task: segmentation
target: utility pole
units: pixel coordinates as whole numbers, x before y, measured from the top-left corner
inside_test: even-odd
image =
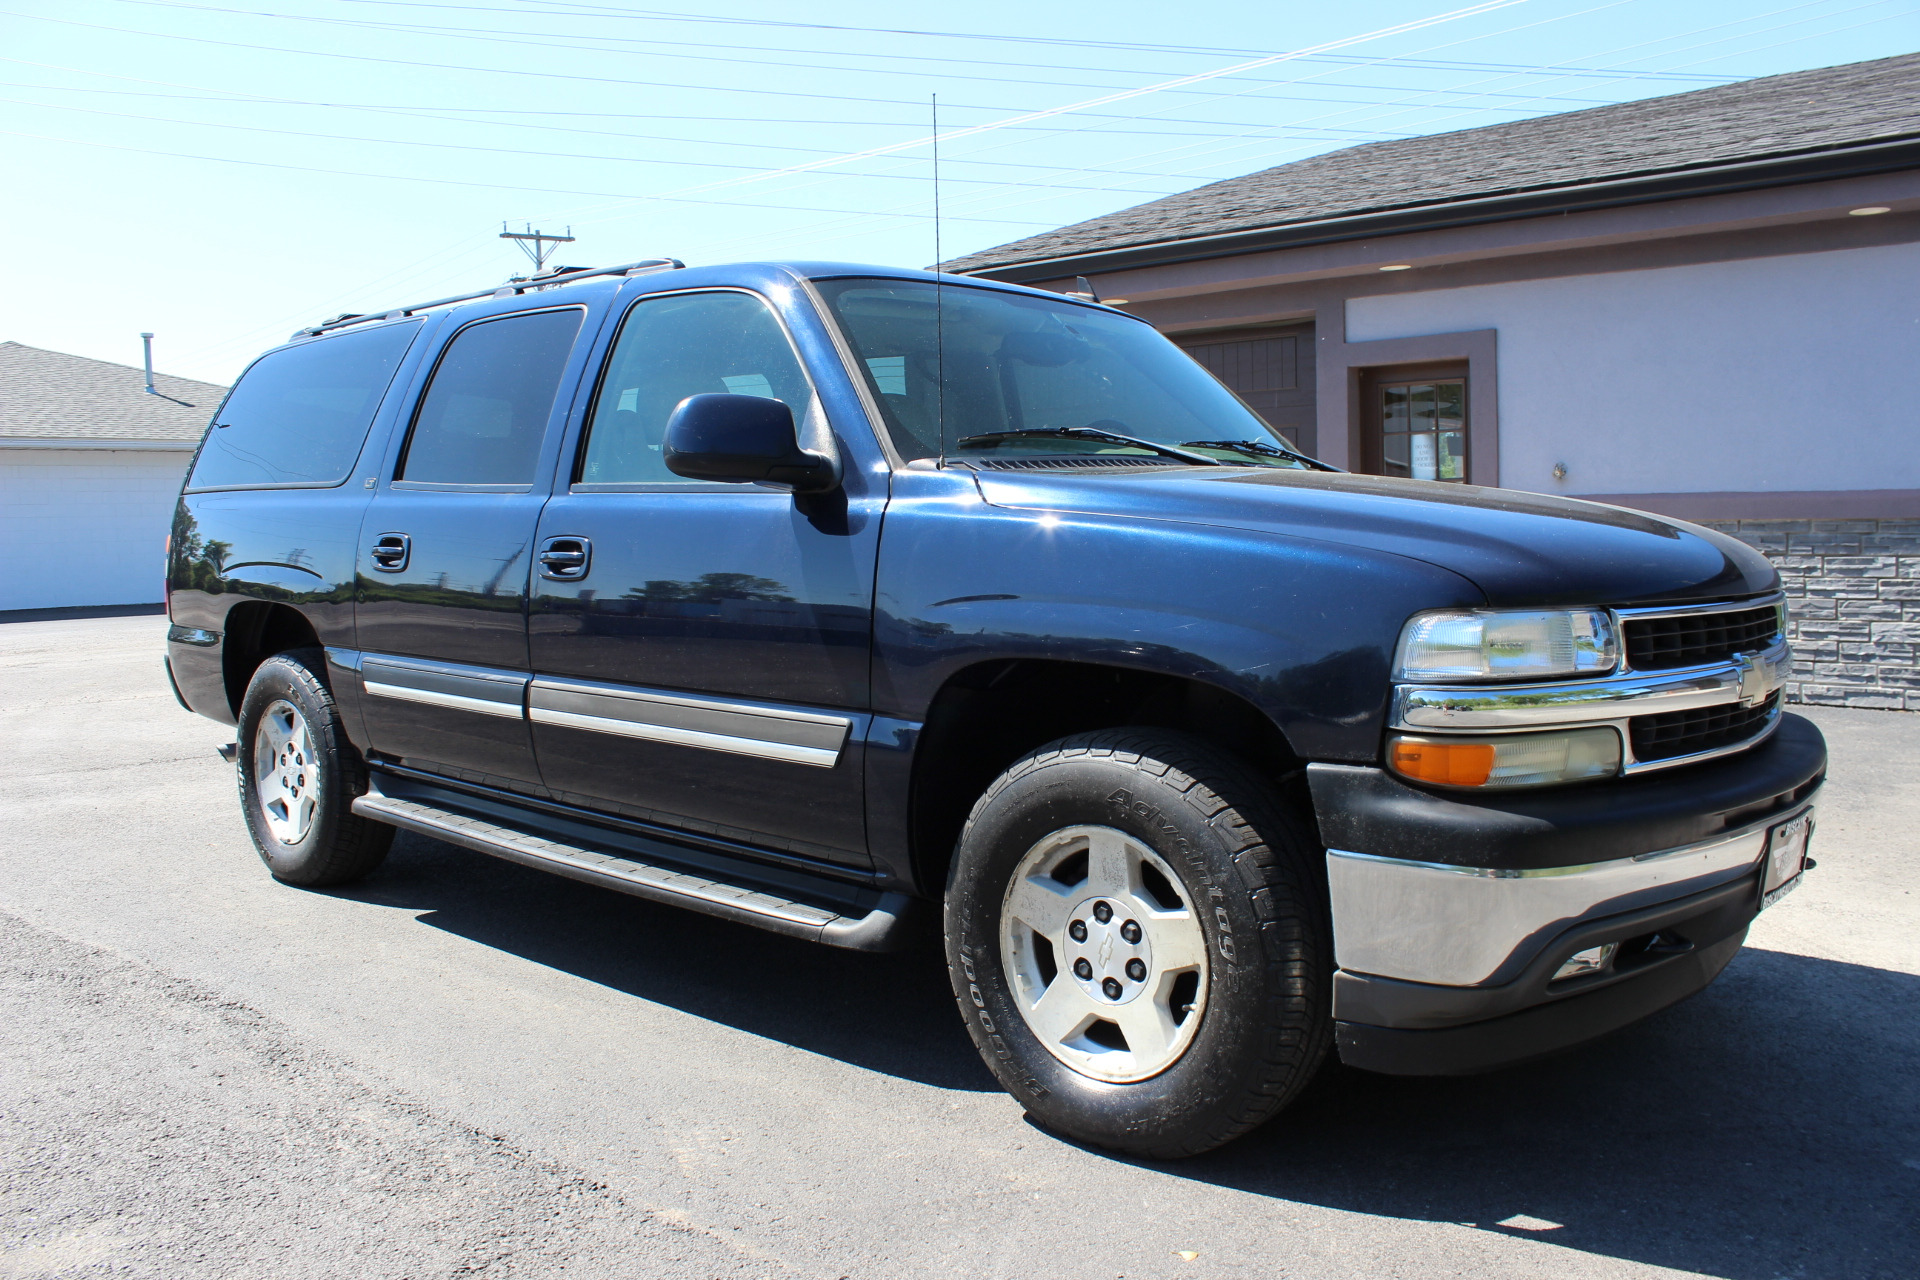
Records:
[[[541,274],[553,252],[553,246],[574,242],[570,226],[564,235],[546,233],[532,229],[530,224],[526,224],[526,229],[519,233],[508,231],[504,222],[500,238],[515,240],[535,265],[533,275],[537,276]]]
[[[145,384],[144,389],[147,394],[158,395],[154,382],[152,351],[152,340],[155,335],[151,332],[142,332],[141,336],[143,340],[145,373]]]

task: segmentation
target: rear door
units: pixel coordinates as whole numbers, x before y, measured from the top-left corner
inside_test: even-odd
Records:
[[[528,707],[542,774],[556,797],[628,818],[844,865],[867,866],[861,770],[881,494],[852,466],[845,490],[802,497],[762,487],[689,482],[666,470],[660,448],[667,417],[682,399],[700,392],[733,392],[781,399],[810,439],[834,447],[819,396],[777,312],[756,293],[719,289],[644,296],[627,312],[600,379],[583,442],[540,521],[530,631],[533,682]]]
[[[441,352],[361,527],[356,612],[369,744],[373,750],[412,768],[478,783],[537,793],[540,785],[523,709],[529,674],[525,617],[534,534],[566,405],[561,391],[572,386],[591,339],[588,308],[574,305],[479,318],[458,329]]]

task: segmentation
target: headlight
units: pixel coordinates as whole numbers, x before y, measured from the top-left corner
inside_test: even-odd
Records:
[[[1613,670],[1617,661],[1617,646],[1611,615],[1603,610],[1439,611],[1414,616],[1402,633],[1394,678],[1412,681],[1530,680],[1573,675],[1597,675]]]
[[[1391,735],[1388,742],[1388,762],[1391,770],[1415,781],[1454,787],[1497,788],[1547,785],[1616,775],[1621,765],[1621,740],[1614,728],[1583,729],[1471,737]]]

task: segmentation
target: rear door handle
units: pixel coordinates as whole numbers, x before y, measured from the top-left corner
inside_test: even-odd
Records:
[[[541,544],[537,557],[541,566],[540,573],[543,578],[559,581],[572,581],[584,578],[589,572],[591,557],[591,544],[588,538],[571,536],[558,536],[545,539]]]
[[[402,533],[386,533],[378,536],[370,552],[370,557],[376,569],[386,572],[400,572],[406,568],[410,559],[411,540],[409,535]]]

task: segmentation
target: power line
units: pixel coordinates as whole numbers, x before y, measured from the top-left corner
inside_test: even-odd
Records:
[[[558,160],[585,160],[601,163],[637,164],[767,172],[761,167],[734,163],[502,148],[468,144],[323,133],[104,110],[96,108],[33,102],[25,99],[0,97],[0,102],[37,107],[41,109],[171,125],[179,125],[318,140],[457,151]],[[1132,192],[1134,188],[1067,185],[1009,179],[949,177],[948,181],[987,186],[1017,186],[1091,192]],[[845,176],[885,180],[924,182],[923,178],[908,174],[848,171]],[[1135,176],[1156,177],[1161,175],[1142,172]],[[1167,193],[1136,192],[1140,194],[1171,194]]]
[[[1111,94],[1102,97],[986,123],[963,127],[946,135],[949,140],[974,136],[1014,125],[1035,122],[1206,81],[1290,59],[1298,54],[1285,53]],[[1342,48],[1395,34],[1401,34],[1521,4],[1527,0],[1483,0],[1479,3],[1445,13],[1313,46],[1298,53]],[[682,190],[687,194],[816,170],[830,166],[922,148],[928,139],[919,138],[853,153],[834,159],[811,161],[751,177],[721,180],[701,187]]]
[[[645,50],[607,50],[608,37],[557,35],[547,39],[525,39],[549,33],[466,28],[245,10],[176,0],[117,0],[118,3],[190,11],[252,16],[276,20],[446,37],[522,46],[645,56]],[[1178,73],[1140,68],[1088,67],[949,58],[844,50],[786,50],[773,47],[612,37],[617,43],[672,48],[729,49],[886,60],[890,63],[933,62],[1103,74],[1144,75],[1174,75]],[[677,58],[755,66],[925,78],[927,72],[914,68],[833,66],[732,56],[675,54]],[[945,78],[1033,86],[1040,84],[1031,77],[991,76],[945,73]],[[1610,99],[1555,98],[1560,101],[1596,106]],[[1088,88],[1117,88],[1121,85],[1056,84],[1051,87]],[[1400,90],[1398,86],[1341,85],[1342,88]],[[1460,91],[1432,87],[1423,92],[1446,96]],[[1290,81],[1244,77],[1257,83],[1286,84]],[[1484,96],[1539,97],[1522,94]]]
[[[370,173],[159,150],[90,140],[56,137],[12,130],[0,130],[0,136],[4,136],[163,157],[318,174],[549,195],[568,195],[616,199],[625,202],[655,201],[729,208],[756,208],[811,213],[832,213],[875,217],[874,210],[823,209],[817,206],[771,204],[762,202],[701,200],[675,195],[647,195],[521,186],[424,177],[416,175]],[[1031,221],[969,218],[965,221],[1027,226],[1042,225]],[[926,219],[930,214],[902,212],[878,216]]]
[[[284,98],[120,75],[88,69],[0,56],[1,62],[135,83],[194,90],[214,95],[204,100],[225,102],[258,103],[405,114],[411,117],[493,125],[514,123],[470,118],[482,115],[532,115],[548,117],[604,119],[635,119],[734,124],[770,124],[803,126],[878,127],[918,127],[918,121],[850,120],[813,120],[790,117],[705,116],[674,113],[593,112],[489,107],[462,107],[440,104],[429,107],[404,104],[366,104]],[[1107,129],[1089,126],[1078,132],[1141,136],[1220,136],[1181,130]],[[114,92],[72,86],[18,85],[68,92]],[[1243,127],[1244,121],[1197,121],[1185,123],[1230,128]],[[1122,114],[1085,112],[1080,114],[1097,119],[1130,120],[1138,118]],[[1032,108],[973,104],[970,110],[1025,111]],[[1385,135],[1327,128],[1327,133],[1349,133],[1369,141]],[[636,136],[570,129],[565,131],[603,136]],[[1056,132],[1058,130],[1014,127],[1010,131]],[[426,112],[464,112],[468,117],[445,116]],[[700,140],[701,145],[716,145],[716,140]],[[727,143],[723,145],[758,145],[762,144]],[[182,95],[151,95],[161,97],[178,97]]]
[[[1270,50],[1011,35],[1000,33],[968,33],[801,22],[622,8],[618,6],[572,3],[567,0],[531,0],[566,16],[609,16],[644,21],[820,30],[1065,47],[1252,58],[1277,51]],[[1511,71],[1544,69],[1523,64],[1467,63],[1404,57],[1389,59],[1393,64],[1446,70]],[[440,3],[423,3],[418,0],[340,0],[344,2],[402,8],[454,9],[463,12],[522,12],[512,8]],[[1319,62],[1359,62],[1370,64],[1380,61],[1328,53],[1301,59]],[[1675,75],[1671,77],[1698,80],[1739,80],[1741,76]],[[1610,75],[1606,69],[1573,67],[1573,71]],[[1640,73],[1645,78],[1667,78],[1671,73]]]

